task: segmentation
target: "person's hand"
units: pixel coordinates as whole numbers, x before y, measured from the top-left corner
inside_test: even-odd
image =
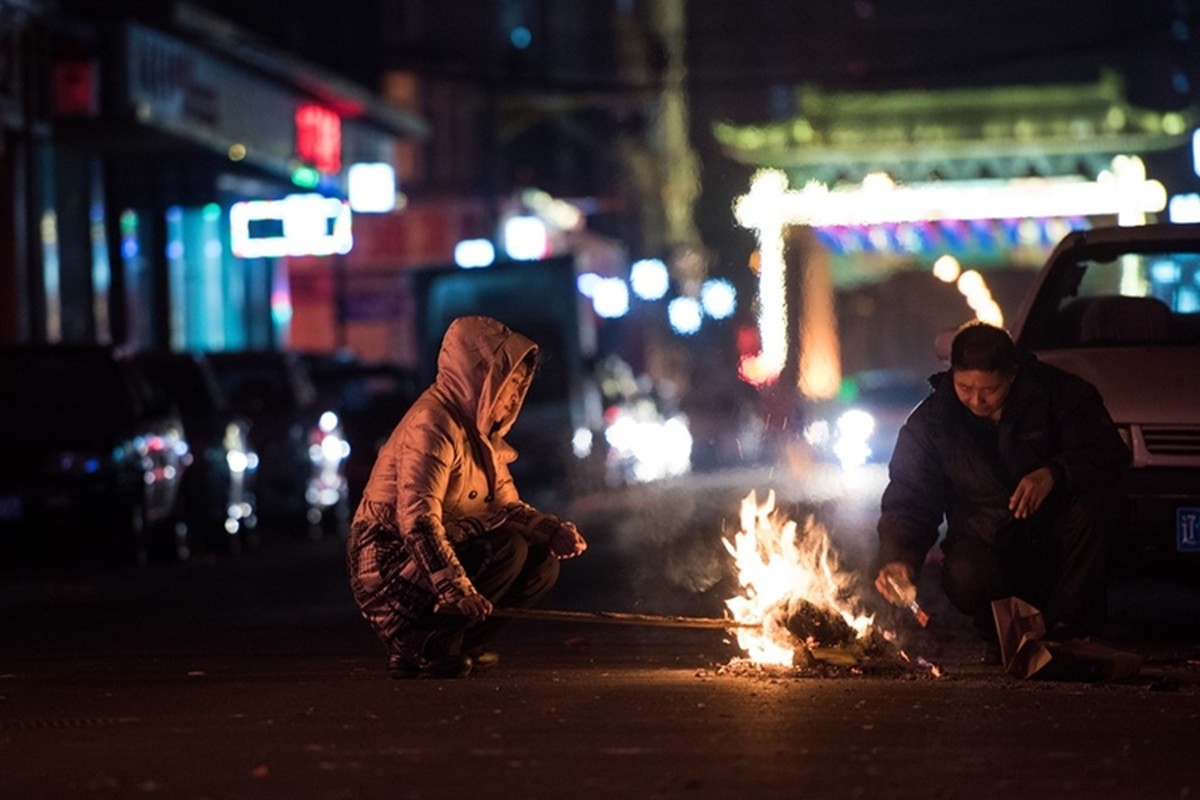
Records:
[[[875,580],[875,587],[884,599],[891,604],[902,604],[905,599],[899,596],[895,587],[911,586],[913,582],[913,577],[911,569],[907,563],[900,561],[894,561],[885,564],[881,567]]]
[[[1016,519],[1024,519],[1035,513],[1041,506],[1054,487],[1054,479],[1053,472],[1047,467],[1041,467],[1028,474],[1021,479],[1009,500],[1008,508]]]
[[[573,558],[583,553],[587,548],[587,544],[572,522],[563,522],[549,538],[548,545],[552,553],[559,559],[566,559]]]
[[[459,614],[468,619],[475,621],[485,620],[491,613],[493,609],[492,603],[483,595],[476,593],[466,595],[456,602],[456,609]]]

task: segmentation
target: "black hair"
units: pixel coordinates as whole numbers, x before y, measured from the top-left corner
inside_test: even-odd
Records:
[[[524,366],[528,368],[529,378],[535,377],[542,363],[541,349],[536,347],[530,349],[523,357],[518,366]]]
[[[968,371],[1001,372],[1008,374],[1015,372],[1017,364],[1017,350],[1008,332],[1001,328],[981,321],[975,320],[960,327],[954,338],[951,346],[950,363],[952,371]]]

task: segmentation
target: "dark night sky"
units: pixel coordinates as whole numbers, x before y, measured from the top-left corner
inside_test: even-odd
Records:
[[[1104,64],[1125,72],[1134,101],[1157,107],[1177,107],[1195,100],[1200,77],[1200,0],[1006,0],[1000,3],[953,0],[817,0],[785,2],[781,0],[689,0],[689,74],[695,91],[761,98],[774,86],[816,81],[829,88],[875,89],[1087,80]],[[391,27],[384,0],[352,0],[341,8],[282,0],[194,0],[193,4],[210,9],[253,30],[271,42],[365,82],[389,66],[423,58],[451,62],[466,74],[486,75],[489,33],[477,29],[493,25],[496,0],[458,0],[452,3],[405,2],[391,5],[405,9],[425,8],[420,17],[428,34],[397,45],[399,26]],[[600,9],[601,19],[619,0],[553,3],[559,14],[563,8]],[[465,45],[457,48],[443,32],[457,28]],[[1176,71],[1189,77],[1189,87],[1175,85]],[[585,34],[594,19],[577,27]]]

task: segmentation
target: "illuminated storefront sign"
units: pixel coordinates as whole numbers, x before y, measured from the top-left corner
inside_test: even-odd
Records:
[[[396,208],[396,181],[395,168],[389,163],[378,162],[376,163],[355,163],[348,168],[348,197],[351,208],[355,213],[388,213]]]
[[[319,105],[312,103],[301,103],[297,107],[294,117],[296,137],[296,153],[299,158],[310,164],[321,173],[332,174],[339,172],[341,168],[342,148],[341,121],[337,114]]]
[[[352,249],[351,212],[348,204],[341,200],[314,194],[288,195],[283,200],[258,200],[235,203],[230,210],[231,250],[236,257],[244,258],[344,254]]]

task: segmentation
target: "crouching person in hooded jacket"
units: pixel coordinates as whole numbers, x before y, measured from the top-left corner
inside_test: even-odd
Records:
[[[534,374],[538,349],[534,342],[491,318],[473,316],[456,319],[447,329],[440,348],[436,380],[413,404],[380,450],[352,523],[347,549],[350,586],[362,614],[386,646],[391,677],[461,677],[496,663],[498,656],[486,648],[505,622],[493,614],[494,609],[531,607],[557,582],[560,560],[580,555],[588,545],[572,523],[539,511],[521,500],[508,467],[518,454],[503,438],[518,416]]]

